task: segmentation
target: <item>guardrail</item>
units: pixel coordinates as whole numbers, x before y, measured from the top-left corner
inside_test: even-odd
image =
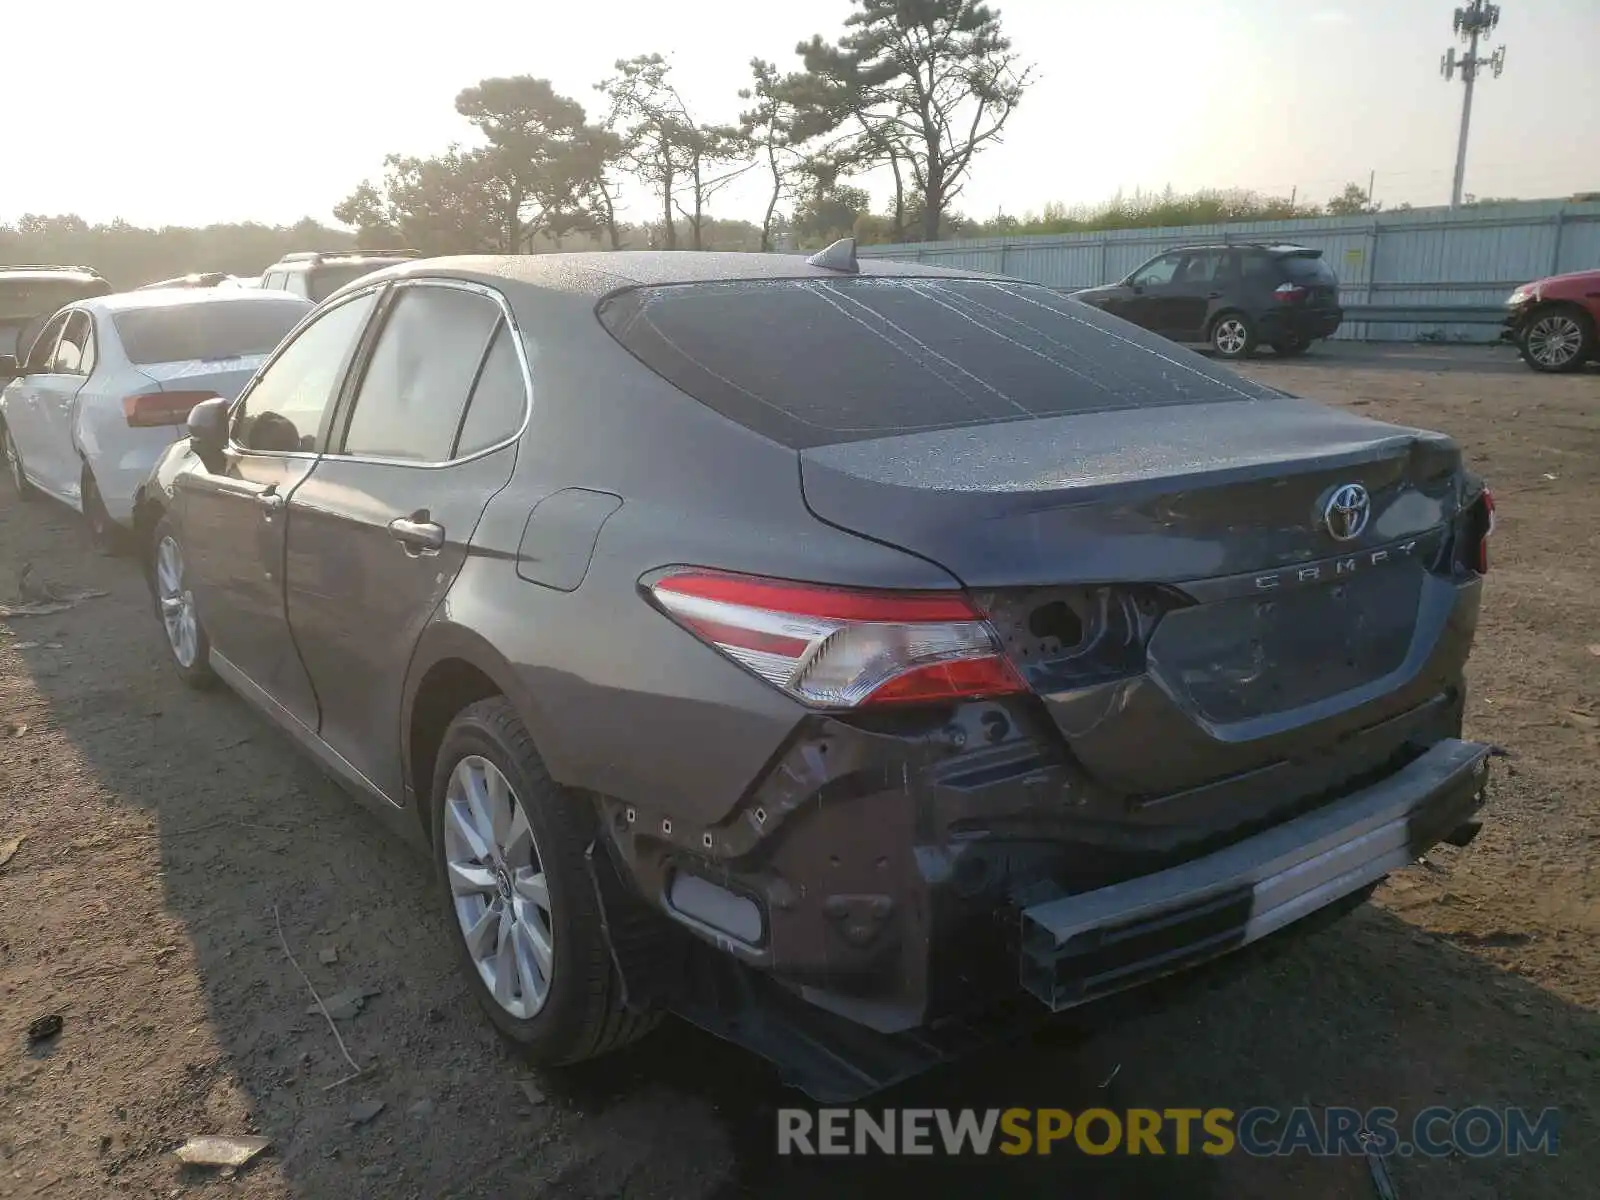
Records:
[[[1500,305],[1344,305],[1343,310],[1345,323],[1410,324],[1437,325],[1447,324],[1500,325],[1506,318],[1506,309]]]

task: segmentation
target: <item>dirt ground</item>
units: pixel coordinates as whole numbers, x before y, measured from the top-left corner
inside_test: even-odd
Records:
[[[57,586],[107,590],[64,614],[0,621],[0,841],[26,839],[0,871],[0,1197],[231,1196],[247,1200],[338,1197],[794,1197],[875,1195],[912,1185],[928,1196],[1368,1197],[1375,1194],[1363,1160],[1084,1156],[974,1163],[778,1161],[772,1109],[795,1102],[761,1063],[675,1022],[624,1055],[574,1071],[532,1075],[502,1050],[455,975],[443,928],[423,896],[426,864],[379,828],[236,697],[190,693],[175,678],[132,562],[96,559],[75,516],[44,501],[25,507],[0,500],[0,599],[24,563]],[[1025,1046],[919,1079],[880,1100],[891,1106],[1392,1105],[1406,1114],[1428,1104],[1558,1106],[1565,1112],[1558,1157],[1397,1159],[1390,1165],[1402,1200],[1569,1197],[1594,1193],[1600,1158],[1594,1115],[1600,1095],[1600,888],[1592,871],[1600,833],[1600,375],[1538,377],[1498,350],[1336,346],[1289,364],[1262,359],[1247,372],[1279,387],[1456,435],[1497,490],[1501,518],[1473,670],[1470,733],[1507,747],[1480,839],[1392,877],[1373,905],[1245,971],[1205,978],[1091,1035],[1067,1026]],[[234,1178],[179,1165],[172,1151],[191,1133],[252,1133],[270,1138],[270,1150]],[[286,947],[325,998],[355,987],[371,994],[339,1031],[364,1073],[330,1089],[348,1070]],[[49,1012],[62,1014],[65,1028],[47,1049],[28,1049],[27,1023]],[[364,1123],[352,1118],[364,1101],[385,1106]]]

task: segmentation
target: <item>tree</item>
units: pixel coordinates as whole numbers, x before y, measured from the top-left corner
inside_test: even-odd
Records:
[[[1335,216],[1371,215],[1376,213],[1382,208],[1382,204],[1370,204],[1368,191],[1356,182],[1349,182],[1339,194],[1328,201],[1326,207],[1327,215]]]
[[[826,188],[817,183],[799,197],[793,220],[795,232],[805,245],[822,245],[853,232],[859,219],[870,212],[870,198],[864,190],[839,183]]]
[[[597,167],[581,104],[556,92],[548,80],[525,76],[487,78],[457,94],[455,109],[483,134],[489,144],[480,161],[491,178],[499,201],[500,247],[513,253],[531,249],[534,239],[544,233],[556,238],[583,223],[579,198],[589,180],[587,172]]]
[[[797,178],[805,169],[805,161],[800,148],[813,133],[814,115],[808,122],[808,115],[817,111],[805,107],[797,93],[801,86],[795,76],[781,77],[775,65],[757,57],[750,62],[754,85],[739,92],[740,99],[754,102],[753,107],[741,114],[739,128],[743,138],[765,158],[771,181],[768,199],[761,227],[761,251],[766,252],[772,248],[772,237],[778,218],[777,209],[781,200],[794,194]]]
[[[370,182],[363,182],[346,198],[334,206],[332,213],[336,220],[355,229],[358,244],[365,246],[382,244],[397,233],[391,221],[389,211],[384,198]]]
[[[712,195],[750,167],[748,162],[727,171],[717,170],[747,156],[749,147],[737,128],[696,124],[670,77],[670,64],[658,53],[616,61],[616,74],[595,86],[611,103],[605,126],[620,137],[622,166],[658,193],[662,207],[662,230],[667,250],[678,248],[675,212],[688,217],[694,249],[702,247],[706,205]],[[678,198],[686,188],[691,200],[686,208]]]
[[[453,145],[444,155],[428,158],[389,155],[385,160],[385,174],[381,190],[366,181],[334,209],[335,218],[366,231],[379,231],[396,236],[406,245],[430,255],[462,253],[504,248],[504,218],[508,201],[492,149],[464,151]]]
[[[897,173],[907,171],[914,183],[925,239],[936,239],[948,205],[961,193],[976,154],[998,139],[1032,77],[1032,67],[1022,66],[1002,33],[998,12],[975,0],[851,0],[856,9],[846,20],[847,33],[833,46],[817,37],[797,48],[808,72],[820,82],[814,93],[830,112],[836,127],[852,120],[862,129],[855,146],[856,160],[887,160]]]
[[[580,132],[576,149],[579,162],[579,181],[576,198],[578,209],[587,227],[604,234],[609,249],[615,251],[622,247],[622,233],[617,214],[617,187],[609,173],[622,157],[623,141],[614,133],[602,127],[586,125]]]

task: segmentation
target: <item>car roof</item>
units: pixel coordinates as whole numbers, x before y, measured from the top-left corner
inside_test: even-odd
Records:
[[[90,268],[80,267],[34,266],[0,266],[0,280],[46,281],[67,279],[85,283],[95,283],[104,282],[103,277]]]
[[[1170,253],[1209,250],[1254,249],[1274,254],[1321,254],[1321,250],[1303,245],[1286,243],[1242,242],[1212,242],[1180,245],[1170,247],[1161,253]]]
[[[77,306],[101,314],[111,314],[127,311],[200,304],[279,303],[288,301],[301,303],[309,309],[312,303],[291,293],[232,288],[180,288],[154,288],[113,294],[81,301]]]
[[[346,287],[368,286],[382,279],[441,277],[474,280],[502,288],[508,283],[599,298],[620,289],[639,286],[790,279],[805,280],[912,277],[925,278],[1004,278],[993,274],[883,259],[859,259],[859,276],[809,265],[805,256],[742,252],[694,251],[589,251],[528,255],[468,255],[406,261],[354,281]]]

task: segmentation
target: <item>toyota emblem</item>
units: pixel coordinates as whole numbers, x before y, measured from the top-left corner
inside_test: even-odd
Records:
[[[1337,541],[1347,541],[1355,539],[1366,529],[1370,516],[1371,504],[1369,495],[1363,484],[1349,483],[1337,487],[1328,500],[1323,513],[1323,519],[1330,535]]]

